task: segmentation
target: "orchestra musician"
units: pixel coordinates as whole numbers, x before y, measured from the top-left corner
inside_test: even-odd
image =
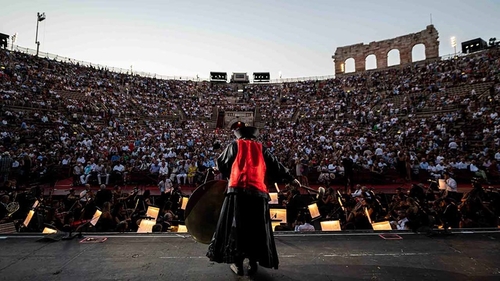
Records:
[[[120,203],[117,203],[114,209],[112,214],[116,224],[116,231],[123,232],[125,232],[129,230],[129,224],[131,220],[123,203],[119,202]]]

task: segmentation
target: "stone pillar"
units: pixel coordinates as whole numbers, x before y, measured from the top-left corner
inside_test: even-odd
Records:
[[[412,49],[410,48],[401,48],[400,50],[399,48],[400,54],[400,64],[402,65],[407,64],[412,62]]]
[[[439,42],[437,45],[432,43],[425,43],[425,53],[426,59],[430,59],[439,57]]]
[[[378,51],[376,54],[375,53],[377,60],[377,69],[382,68],[386,68],[388,64],[388,50],[384,50],[386,49]]]
[[[354,57],[355,61],[355,72],[360,72],[365,71],[365,56],[363,55],[358,55]]]
[[[425,33],[424,39],[422,43],[424,44],[426,49],[425,50],[426,59],[431,59],[440,57],[439,56],[439,34],[438,32],[433,25],[430,25],[421,33]]]

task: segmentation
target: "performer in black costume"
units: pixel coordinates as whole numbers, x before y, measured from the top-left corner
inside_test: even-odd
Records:
[[[258,267],[257,263],[264,267],[277,269],[279,262],[274,239],[268,202],[270,199],[266,183],[282,180],[299,184],[285,167],[260,142],[256,141],[258,134],[258,128],[247,126],[242,122],[237,122],[231,126],[237,138],[231,143],[217,159],[217,168],[225,179],[229,179],[228,186],[221,212],[214,235],[208,249],[207,257],[212,261],[231,264],[231,269],[238,275],[244,275],[243,262],[247,257],[249,261],[248,275],[256,273]]]

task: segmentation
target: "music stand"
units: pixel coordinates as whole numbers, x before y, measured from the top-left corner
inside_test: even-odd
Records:
[[[152,233],[154,225],[156,225],[157,218],[159,213],[159,209],[158,207],[148,206],[148,208],[146,214],[146,218],[142,218],[138,228],[137,233]]]
[[[309,205],[308,204],[308,209],[311,216],[311,220],[315,220],[321,217],[321,215],[319,211],[318,207],[316,203],[314,203]]]
[[[97,223],[100,218],[100,217],[102,213],[99,209],[97,209],[92,218],[90,222],[90,223],[92,226],[96,226]]]
[[[156,223],[156,221],[146,219],[142,219],[138,228],[137,233],[150,233],[154,232],[152,230],[153,227]]]
[[[271,223],[272,229],[274,233],[276,226],[280,226],[282,221],[280,220],[272,220]]]
[[[376,222],[372,223],[372,226],[373,230],[378,231],[388,231],[393,230],[391,225],[389,221],[382,221],[380,222]]]
[[[363,206],[365,214],[365,215],[368,219],[370,224],[372,224],[372,222],[370,214],[368,210],[368,208],[364,207]]]
[[[177,228],[177,231],[175,232],[180,233],[187,233],[188,231],[187,232],[187,227],[184,225],[179,224]]]
[[[439,179],[438,182],[438,186],[439,190],[446,190],[446,181],[443,179]]]
[[[372,221],[369,213],[367,208],[365,206],[364,208],[365,214],[367,217],[374,231],[387,231],[392,230],[392,228],[389,221],[373,222]]]
[[[83,238],[83,236],[82,232],[84,227],[89,225],[89,224],[95,227],[102,214],[102,211],[97,208],[96,207],[96,211],[95,211],[91,220],[85,221],[81,224],[77,226],[74,232],[78,232],[76,233],[78,234],[72,235],[73,231],[71,225],[68,230],[69,230],[68,235],[61,239],[64,240],[71,240],[75,238],[75,237],[82,238]]]
[[[271,220],[280,220],[282,224],[283,223],[287,223],[287,211],[286,209],[272,208],[270,210],[270,214]]]
[[[269,193],[269,194],[271,201],[270,199],[269,204],[275,204],[273,205],[279,204],[278,197],[278,193]]]
[[[29,227],[28,226],[34,214],[34,210],[30,210],[27,215],[22,225],[25,227]]]
[[[56,234],[58,231],[55,229],[48,227],[44,227],[43,232],[42,230],[42,234]]]
[[[341,228],[340,221],[338,220],[333,220],[329,221],[321,221],[320,223],[322,232],[323,231],[339,231],[343,230]]]
[[[183,210],[185,210],[189,199],[188,197],[181,197],[181,207],[179,207]]]
[[[155,219],[153,220],[156,221],[158,217],[159,212],[159,208],[158,207],[148,206],[147,213],[146,211],[146,216],[151,219]]]

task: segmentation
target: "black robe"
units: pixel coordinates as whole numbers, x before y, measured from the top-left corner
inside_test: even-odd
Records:
[[[246,258],[257,261],[262,267],[278,269],[279,261],[273,234],[268,201],[270,200],[268,193],[246,188],[231,187],[227,190],[218,223],[207,253],[210,260],[220,263],[235,263]],[[271,183],[282,180],[290,182],[293,178],[288,169],[283,166],[264,146],[262,151],[266,167],[266,180]],[[224,178],[229,178],[238,150],[237,142],[232,142],[217,159],[218,169]]]

